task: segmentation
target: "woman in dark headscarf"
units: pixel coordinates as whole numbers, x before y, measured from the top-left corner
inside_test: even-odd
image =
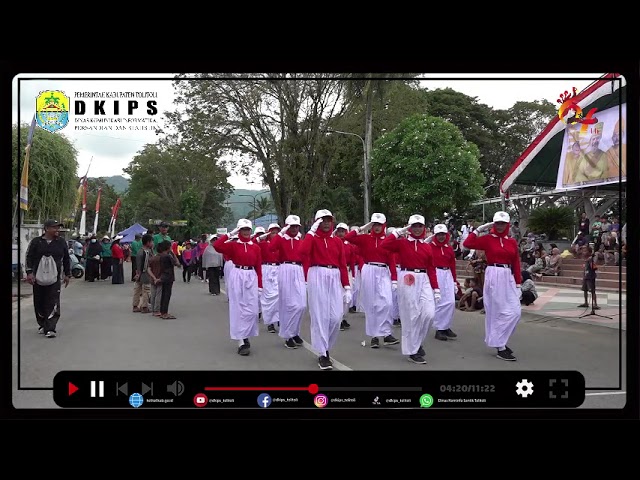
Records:
[[[538,296],[536,289],[535,284],[531,278],[530,273],[526,270],[522,272],[522,282],[521,286],[522,296],[521,303],[527,306],[534,303]]]
[[[100,277],[100,268],[101,256],[103,249],[101,244],[97,242],[96,236],[93,234],[86,249],[86,266],[85,279],[89,282],[93,282]]]

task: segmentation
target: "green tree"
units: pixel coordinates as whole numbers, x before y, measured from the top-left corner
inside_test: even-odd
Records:
[[[528,221],[528,230],[539,234],[546,233],[548,240],[557,240],[562,237],[569,238],[572,234],[572,229],[575,223],[575,211],[573,208],[564,206],[561,207],[551,206],[550,207],[537,209],[531,212]]]
[[[320,201],[326,190],[339,189],[342,200],[342,209],[346,209],[346,222],[362,223],[364,200],[363,144],[356,137],[339,134],[328,135],[322,149],[323,153],[330,157],[331,161],[326,179],[326,187],[321,191]],[[414,82],[402,80],[387,81],[381,100],[373,102],[372,138],[374,143],[383,133],[393,130],[403,120],[412,115],[426,112],[427,103],[425,92]],[[341,115],[330,120],[330,129],[361,134],[364,130],[365,108],[356,98],[350,107]],[[382,206],[372,190],[371,206],[372,212],[381,210]]]
[[[177,91],[176,102],[186,107],[187,116],[181,112],[167,113],[168,123],[190,149],[216,158],[229,153],[228,166],[235,171],[246,174],[257,166],[261,168],[263,183],[269,187],[278,217],[285,218],[292,210],[302,216],[308,207],[307,200],[324,181],[331,158],[319,155],[318,148],[323,139],[327,120],[338,112],[345,83],[338,74],[203,74],[195,81],[182,74],[174,83]]]
[[[36,127],[33,136],[29,164],[29,209],[24,216],[25,220],[42,220],[51,217],[62,219],[68,216],[73,210],[78,185],[77,172],[77,152],[72,143],[63,135],[59,133],[53,134]],[[22,169],[29,128],[28,124],[21,124],[20,129],[20,151],[18,151],[18,126],[13,124],[12,147],[12,204],[14,213],[17,206],[17,197],[20,180],[19,176]]]
[[[391,222],[404,225],[411,214],[419,213],[430,219],[437,217],[442,218],[444,212],[467,207],[470,203],[482,197],[483,191],[482,185],[484,178],[480,170],[478,147],[465,139],[457,127],[443,119],[426,115],[415,115],[405,120],[394,130],[385,134],[375,142],[372,165],[374,178],[373,183],[374,192],[384,206],[392,213]]]
[[[255,219],[267,215],[274,213],[274,206],[272,200],[268,197],[261,197],[256,199],[255,206],[255,210],[251,209],[245,218],[251,219]]]
[[[197,151],[191,150],[184,145],[165,141],[159,145],[151,144],[145,145],[124,170],[131,178],[126,198],[127,203],[131,211],[131,221],[146,225],[149,219],[180,220],[189,220],[189,225],[182,233],[199,236],[203,231],[209,232],[220,226],[228,213],[224,201],[232,189],[227,181],[228,173],[216,163],[216,159]],[[190,218],[179,218],[187,214]]]

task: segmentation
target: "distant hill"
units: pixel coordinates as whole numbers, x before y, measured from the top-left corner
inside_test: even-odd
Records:
[[[115,175],[117,176],[104,177],[107,184],[113,187],[114,190],[118,193],[124,193],[128,189],[129,183],[129,179],[119,175]]]
[[[266,192],[258,194],[261,190],[253,190],[237,189],[232,192],[232,194],[227,198],[228,206],[232,212],[234,218],[234,222],[244,217],[253,210],[253,197],[255,196],[256,200],[265,197],[270,198],[270,192]]]

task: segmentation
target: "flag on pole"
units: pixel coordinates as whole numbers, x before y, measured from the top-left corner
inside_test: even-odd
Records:
[[[28,210],[28,185],[29,167],[29,163],[30,151],[34,133],[36,122],[36,118],[34,114],[28,135],[27,142],[25,149],[25,157],[23,166],[22,170],[20,190],[20,208],[23,210]]]

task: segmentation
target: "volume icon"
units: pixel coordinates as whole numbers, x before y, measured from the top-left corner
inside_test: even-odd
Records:
[[[183,394],[184,390],[184,385],[181,381],[176,381],[171,384],[167,385],[167,392],[169,393],[173,393],[175,397],[176,396],[180,396]]]

